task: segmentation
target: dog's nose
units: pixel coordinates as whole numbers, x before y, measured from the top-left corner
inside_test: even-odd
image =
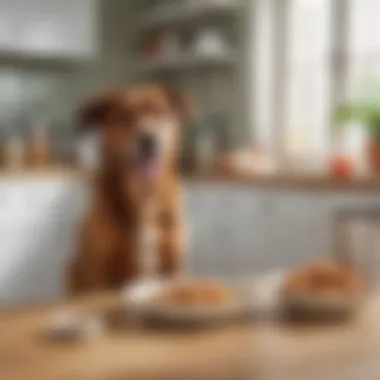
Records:
[[[147,156],[154,156],[157,152],[157,150],[158,146],[157,141],[154,135],[149,133],[145,133],[140,135],[139,140],[139,147],[142,153]]]

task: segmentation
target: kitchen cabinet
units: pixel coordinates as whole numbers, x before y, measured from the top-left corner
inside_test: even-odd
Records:
[[[274,270],[292,268],[323,257],[335,257],[335,217],[340,210],[351,209],[371,209],[380,207],[380,197],[363,193],[350,194],[343,191],[324,191],[277,189],[268,189],[235,183],[215,184],[208,182],[188,186],[187,191],[188,214],[191,230],[189,256],[190,266],[198,274],[212,273],[228,276],[258,274]]]
[[[190,187],[187,194],[189,219],[191,228],[190,263],[196,273],[213,273],[228,276],[257,273],[299,265],[329,252],[331,243],[331,233],[329,197],[325,196],[296,194],[273,191],[258,190],[249,186],[200,184]]]
[[[319,258],[323,255],[330,256],[334,255],[334,217],[339,210],[357,208],[373,208],[380,204],[380,197],[359,193],[348,194],[343,191],[322,191],[264,188],[241,184],[231,181],[220,183],[205,180],[185,183],[185,207],[189,228],[188,264],[191,272],[200,275],[217,275],[228,276],[261,274],[266,272],[295,267]],[[0,256],[0,306],[15,305],[60,299],[63,295],[67,267],[75,251],[77,231],[90,200],[90,187],[80,179],[64,178],[47,179],[34,178],[22,180],[0,180],[0,241],[2,249]]]
[[[86,190],[79,182],[66,179],[55,179],[49,180],[36,179],[32,180],[14,180],[0,181],[0,241],[2,249],[0,255],[0,306],[17,305],[33,302],[39,302],[59,299],[64,292],[65,280],[65,272],[71,257],[75,250],[76,232],[84,211],[88,197]]]
[[[12,23],[13,13],[11,7],[11,2],[4,0],[0,0],[0,49],[9,49],[12,44],[13,40],[13,33],[14,29]]]
[[[0,33],[0,54],[37,58],[61,58],[86,59],[94,57],[96,53],[97,11],[97,0],[8,0],[0,0]]]
[[[329,201],[331,196],[327,193],[293,192],[275,191],[268,192],[266,202],[270,203],[264,219],[266,224],[266,243],[264,251],[261,254],[260,261],[262,269],[266,270],[270,270],[274,268],[292,268],[314,260],[331,254],[331,237],[333,232],[330,218],[331,210]]]
[[[190,239],[189,255],[190,265],[195,272],[201,274],[212,273],[218,275],[232,275],[244,268],[252,267],[251,263],[252,257],[262,251],[265,243],[265,226],[261,223],[263,216],[260,195],[254,196],[249,188],[241,188],[230,185],[223,186],[215,185],[194,185],[187,188],[187,205],[188,219],[190,226]]]

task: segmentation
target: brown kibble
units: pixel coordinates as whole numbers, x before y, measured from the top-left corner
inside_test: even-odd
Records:
[[[314,264],[305,269],[303,269],[290,276],[286,282],[283,289],[286,294],[315,294],[348,293],[354,293],[364,289],[364,285],[363,281],[359,275],[354,269],[343,266],[337,263],[326,261],[322,261]]]
[[[213,307],[222,306],[231,302],[237,297],[232,290],[218,283],[204,282],[191,283],[189,282],[175,285],[162,293],[156,298],[156,301],[167,306],[190,307]]]

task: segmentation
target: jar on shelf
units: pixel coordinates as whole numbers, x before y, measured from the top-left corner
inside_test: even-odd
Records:
[[[95,132],[82,135],[78,142],[77,149],[77,166],[84,171],[95,172],[99,169],[100,164],[99,145],[99,135]]]
[[[193,38],[192,45],[191,49],[193,54],[200,56],[210,57],[214,57],[223,56],[230,53],[230,49],[229,44],[225,35],[223,31],[217,28],[213,27],[205,27],[198,29]]]
[[[28,167],[35,169],[43,169],[48,167],[51,162],[51,154],[50,143],[48,134],[49,124],[47,120],[43,118],[36,118],[30,122],[29,128],[29,135],[27,141],[27,147],[26,145],[27,153],[26,158]]]
[[[7,135],[4,146],[4,165],[6,169],[13,170],[20,170],[24,168],[25,162],[25,145],[23,137],[19,129],[18,131],[14,125],[7,130]]]
[[[182,168],[187,172],[210,172],[214,170],[219,155],[228,149],[228,139],[226,117],[223,113],[212,113],[205,116],[203,116],[186,129],[186,133],[183,140],[182,155]]]
[[[159,49],[162,57],[169,59],[176,57],[182,53],[181,39],[179,35],[176,31],[168,30],[159,35],[159,43],[160,47]]]
[[[3,169],[5,168],[6,162],[6,156],[5,158],[6,152],[6,147],[7,137],[4,125],[0,125],[0,168]]]

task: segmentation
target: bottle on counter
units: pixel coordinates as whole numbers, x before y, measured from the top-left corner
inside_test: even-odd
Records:
[[[214,168],[215,161],[217,150],[217,141],[214,121],[212,117],[207,117],[199,123],[198,128],[196,147],[196,151],[195,153],[197,165],[197,171],[202,172],[211,172]]]
[[[198,167],[199,171],[203,172],[207,172],[211,171],[214,163],[215,151],[215,144],[214,139],[211,133],[206,132],[202,134],[198,141],[197,148],[197,155]]]
[[[43,118],[36,118],[30,122],[29,129],[29,137],[27,141],[27,164],[30,168],[39,170],[46,169],[51,163],[51,151],[50,142],[48,134],[49,124],[47,120]]]
[[[77,166],[82,170],[90,172],[96,172],[100,166],[99,145],[99,137],[97,132],[92,132],[81,136],[78,142],[77,149]]]
[[[3,125],[2,128],[0,130],[0,167],[1,169],[5,169],[6,163],[6,159],[5,154],[6,156],[6,151],[7,135]]]
[[[20,132],[14,127],[8,130],[7,136],[4,143],[4,168],[11,170],[20,170],[24,168],[25,162],[25,146],[23,138]]]

